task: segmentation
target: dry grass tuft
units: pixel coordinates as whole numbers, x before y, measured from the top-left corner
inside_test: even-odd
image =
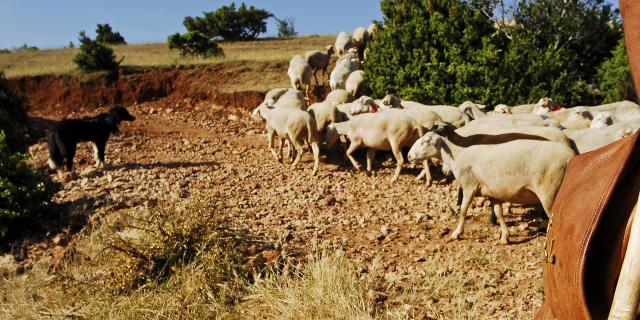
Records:
[[[47,275],[48,261],[41,261],[30,271],[24,275],[10,277],[0,281],[0,318],[29,318],[62,317],[98,319],[180,319],[232,317],[232,307],[244,293],[247,279],[242,251],[244,240],[225,229],[220,217],[223,208],[219,200],[207,198],[203,198],[150,210],[125,210],[112,215],[76,246],[75,255],[69,257],[60,271]]]
[[[289,273],[272,274],[263,279],[257,280],[249,289],[251,294],[248,298],[251,311],[257,317],[272,319],[371,319],[371,305],[366,298],[365,292],[354,272],[350,267],[346,258],[333,255],[323,255],[320,257],[312,260],[305,266]]]

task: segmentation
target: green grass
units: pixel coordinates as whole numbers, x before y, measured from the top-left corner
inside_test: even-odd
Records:
[[[225,53],[225,57],[217,58],[195,59],[187,57],[181,57],[177,51],[169,49],[165,43],[147,44],[140,44],[113,46],[114,51],[118,60],[125,56],[122,66],[146,67],[159,66],[186,65],[213,64],[226,62],[239,61],[268,62],[288,62],[293,55],[302,54],[306,51],[316,49],[321,50],[335,40],[333,35],[327,36],[313,36],[288,39],[265,39],[256,41],[240,42],[224,42],[220,44]],[[35,51],[27,50],[21,50],[8,53],[0,54],[0,70],[3,70],[7,77],[13,77],[49,74],[72,74],[76,72],[76,67],[72,60],[79,50],[78,48],[66,48],[62,49],[40,50]]]

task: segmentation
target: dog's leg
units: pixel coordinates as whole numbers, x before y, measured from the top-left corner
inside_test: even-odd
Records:
[[[75,173],[75,171],[73,167],[73,161],[75,156],[77,144],[72,144],[68,146],[67,145],[66,156],[66,166],[67,170],[73,174]]]
[[[96,164],[97,168],[104,168],[106,167],[105,158],[105,154],[106,142],[99,141],[93,144],[94,152],[94,157]]]

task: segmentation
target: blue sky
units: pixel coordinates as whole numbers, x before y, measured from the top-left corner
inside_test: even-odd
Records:
[[[52,48],[66,46],[71,41],[77,44],[78,31],[85,30],[93,37],[97,23],[108,23],[130,43],[164,42],[169,34],[186,31],[181,22],[186,15],[198,16],[204,11],[212,11],[223,5],[228,5],[232,1],[219,1],[183,0],[179,1],[125,0],[94,1],[88,0],[37,1],[33,0],[0,0],[0,48],[11,48],[20,46],[24,43],[42,48]],[[317,34],[335,34],[343,30],[350,32],[358,26],[368,26],[373,19],[381,19],[379,0],[326,0],[320,1],[298,0],[272,0],[254,1],[246,0],[246,4],[271,11],[277,18],[294,17],[296,30],[302,35]],[[273,35],[277,33],[275,21],[270,18],[266,35]]]

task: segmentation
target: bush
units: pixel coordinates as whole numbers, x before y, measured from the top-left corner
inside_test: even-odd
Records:
[[[635,90],[634,82],[629,64],[625,46],[624,38],[621,38],[613,52],[611,58],[604,61],[598,70],[600,81],[600,90],[604,99],[604,103],[614,102],[624,100],[637,101],[637,94]]]
[[[383,0],[381,5],[384,16],[384,28],[374,39],[370,45],[371,53],[365,66],[367,77],[375,96],[383,96],[388,93],[398,93],[405,99],[412,99],[432,104],[457,103],[467,100],[480,101],[484,103],[495,103],[499,97],[493,95],[500,72],[498,67],[500,63],[502,53],[497,46],[499,39],[492,37],[495,31],[493,24],[484,14],[471,8],[467,3],[456,0],[411,1],[407,0]]]
[[[292,16],[287,18],[282,19],[276,19],[278,26],[278,37],[294,37],[298,34],[295,30],[295,25],[294,27],[295,20]]]
[[[0,239],[5,237],[10,226],[13,221],[19,218],[24,219],[36,214],[40,209],[49,202],[53,194],[53,190],[46,184],[44,175],[35,173],[33,169],[25,162],[26,155],[11,151],[8,146],[5,134],[0,131]]]
[[[188,32],[182,35],[178,33],[168,36],[167,42],[170,49],[179,49],[182,56],[188,55],[206,57],[211,56],[215,57],[224,55],[222,48],[220,48],[216,42],[211,40],[201,33],[199,32]]]
[[[27,116],[22,99],[19,98],[9,87],[9,85],[5,78],[4,73],[0,72],[0,131],[4,131],[6,135],[6,142],[10,151],[24,151],[25,149],[24,133],[26,125]]]
[[[93,40],[86,36],[85,31],[79,32],[80,51],[74,58],[73,60],[81,70],[88,72],[97,71],[109,71],[113,72],[118,70],[119,64],[121,62],[116,62],[116,58],[112,49],[108,47],[103,43],[96,40]]]
[[[504,84],[511,84],[506,93],[512,103],[522,103],[534,101],[545,95],[551,96],[562,105],[600,104],[600,96],[592,88],[596,87],[598,78],[597,69],[604,60],[610,57],[612,51],[621,36],[621,29],[618,12],[612,8],[611,4],[600,1],[578,0],[564,1],[542,0],[521,0],[514,14],[515,23],[511,33],[513,40],[509,41],[505,61]]]
[[[107,44],[119,45],[120,44],[126,44],[125,38],[121,36],[119,32],[113,32],[111,26],[108,24],[97,24],[96,35],[96,41],[98,41]]]
[[[184,18],[183,24],[188,31],[193,32],[198,32],[210,39],[219,38],[226,40],[233,41],[251,40],[255,39],[262,33],[266,32],[266,20],[273,16],[270,12],[261,9],[257,9],[253,6],[247,7],[243,2],[237,10],[234,2],[227,6],[223,6],[214,12],[204,12],[202,17],[195,17],[188,16]]]

